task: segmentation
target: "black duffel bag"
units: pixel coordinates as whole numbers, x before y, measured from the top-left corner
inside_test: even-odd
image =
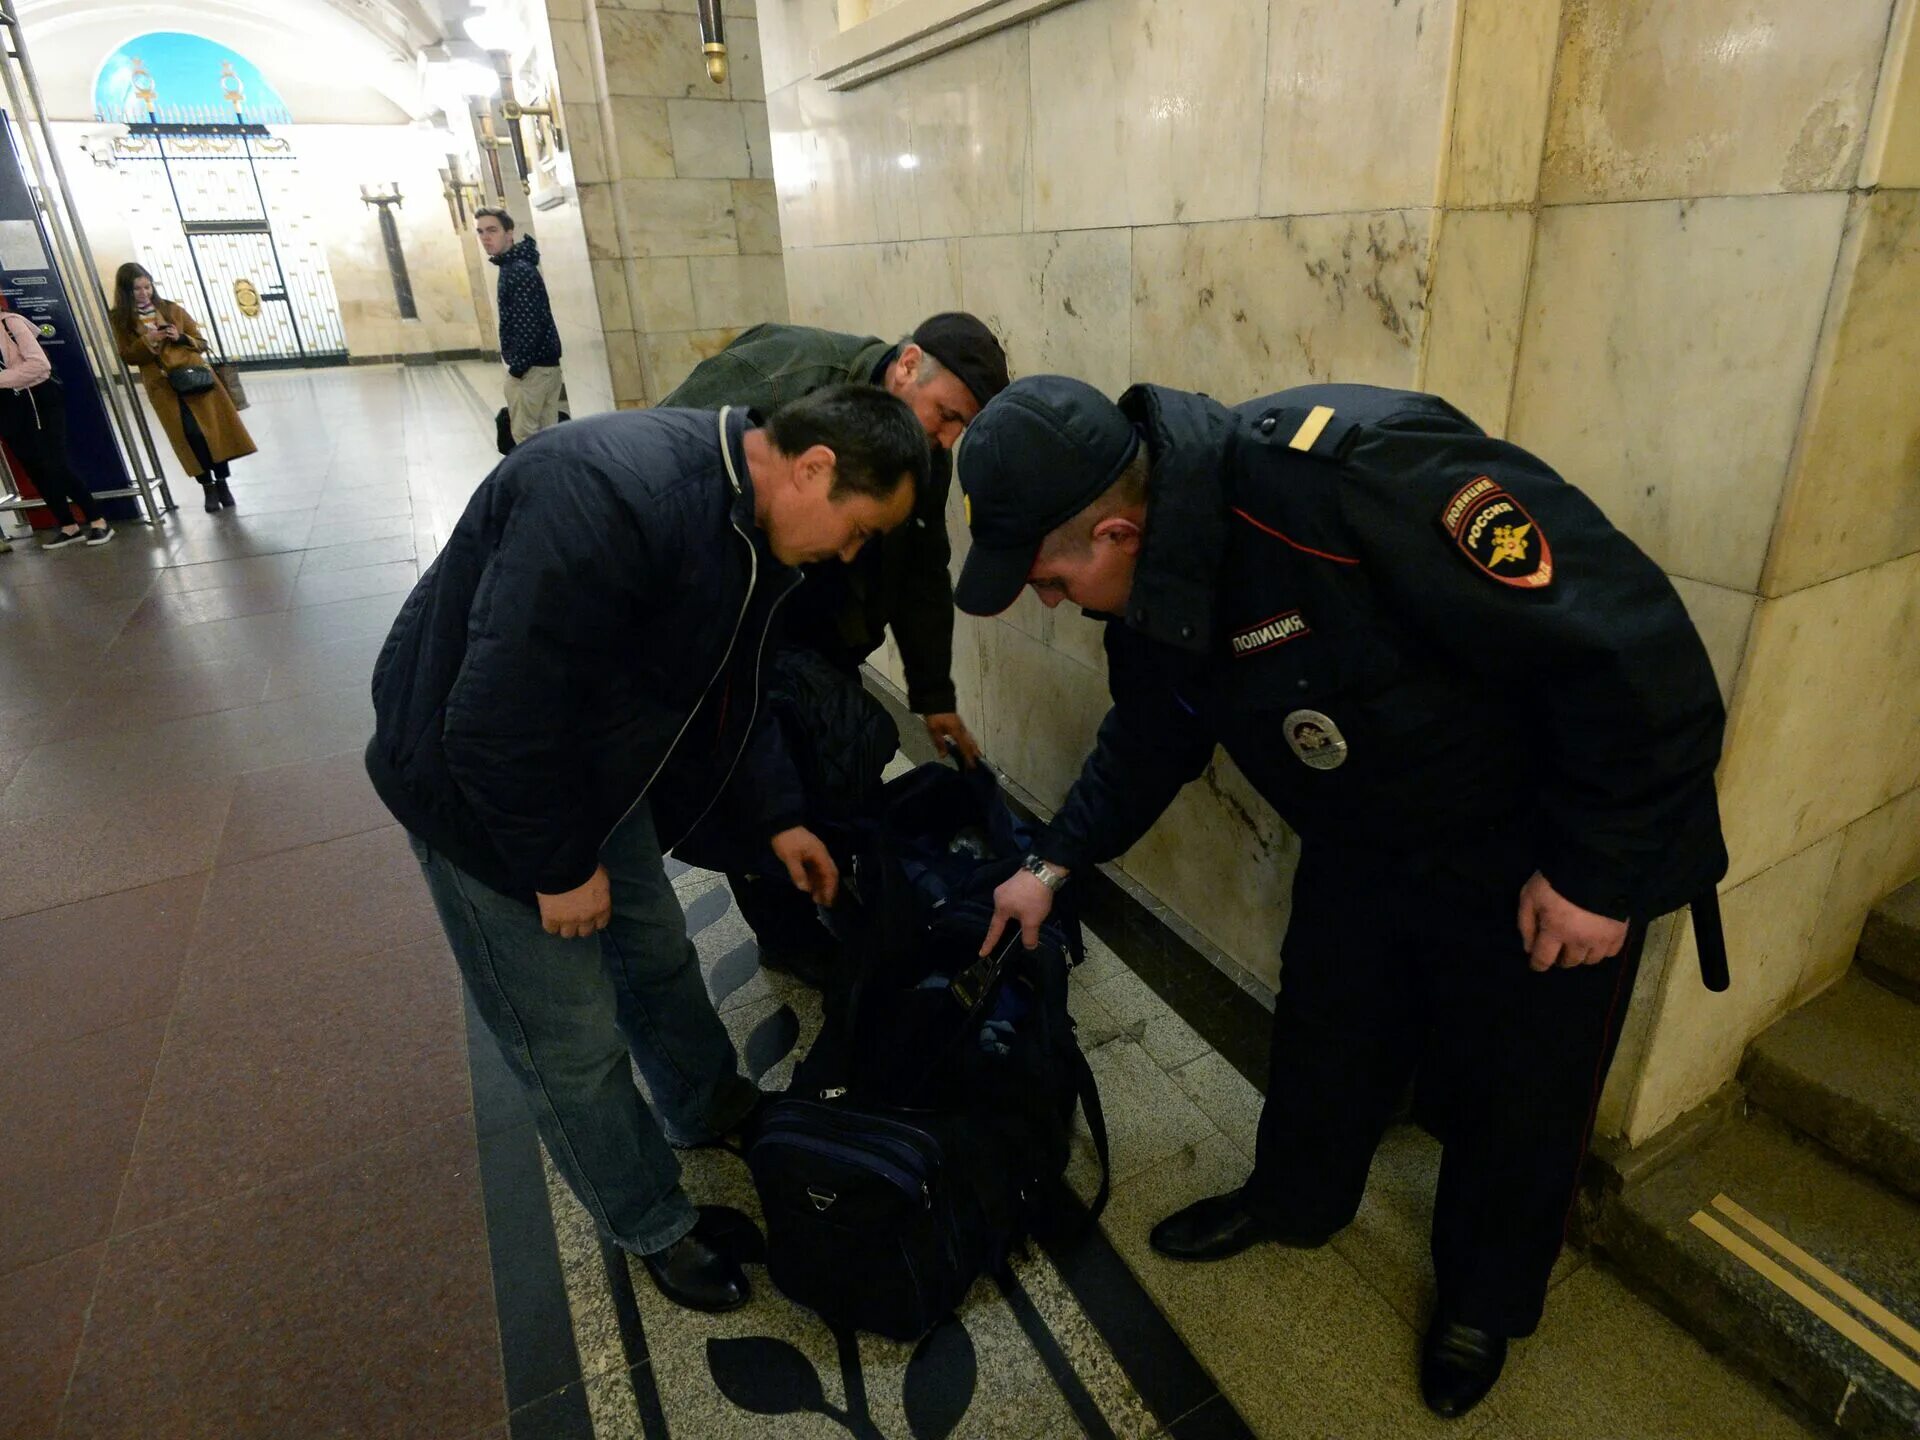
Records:
[[[1075,1039],[1068,1007],[1068,928],[1049,922],[1032,952],[1013,933],[984,961],[977,954],[992,917],[991,889],[1019,863],[1026,840],[984,770],[965,777],[939,766],[925,766],[889,784],[882,820],[859,854],[835,923],[855,962],[845,989],[827,997],[825,1023],[786,1095],[765,1105],[745,1148],[767,1222],[770,1277],[781,1292],[837,1326],[914,1340],[950,1313],[981,1274],[996,1272],[1026,1236],[1064,1241],[1096,1219],[1107,1199],[1107,1139],[1097,1086]],[[1076,1107],[1084,1110],[1101,1166],[1099,1191],[1084,1207],[1064,1183]]]

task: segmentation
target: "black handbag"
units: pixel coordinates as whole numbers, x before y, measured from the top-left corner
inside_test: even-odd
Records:
[[[167,370],[169,382],[177,395],[184,396],[194,396],[211,390],[215,387],[216,379],[213,370],[204,365],[190,364]]]

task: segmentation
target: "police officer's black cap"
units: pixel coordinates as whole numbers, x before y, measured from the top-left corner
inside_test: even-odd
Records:
[[[983,407],[1009,385],[1009,372],[1004,350],[990,329],[975,316],[962,312],[943,312],[926,319],[913,333],[911,339],[960,380]]]
[[[1046,536],[1092,504],[1118,480],[1141,444],[1138,432],[1116,405],[1094,387],[1068,377],[1043,375],[1015,380],[968,426],[954,452],[954,472],[963,493],[972,543],[954,592],[959,609],[975,615],[995,615],[1014,604]]]

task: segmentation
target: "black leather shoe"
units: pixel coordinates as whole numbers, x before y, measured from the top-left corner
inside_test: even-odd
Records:
[[[1300,1248],[1316,1248],[1328,1238],[1289,1236],[1250,1212],[1245,1206],[1241,1189],[1198,1201],[1160,1221],[1150,1233],[1150,1244],[1156,1252],[1173,1259],[1202,1262],[1228,1258],[1264,1241],[1273,1241]]]
[[[1492,1389],[1502,1370],[1508,1347],[1507,1338],[1435,1315],[1429,1326],[1422,1345],[1421,1384],[1423,1397],[1429,1409],[1442,1418],[1459,1418],[1475,1407]]]
[[[229,482],[223,478],[214,482],[213,491],[221,506],[227,508],[236,508],[236,502],[229,487]]]
[[[692,1310],[710,1313],[728,1312],[747,1304],[750,1286],[739,1262],[717,1251],[695,1232],[687,1235],[664,1250],[641,1257],[658,1290],[673,1303]]]
[[[217,493],[211,481],[199,481],[203,490],[204,508],[207,513],[217,513],[221,507]]]

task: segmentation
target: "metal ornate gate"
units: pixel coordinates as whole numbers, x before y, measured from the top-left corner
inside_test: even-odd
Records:
[[[223,356],[239,364],[345,364],[348,346],[326,256],[316,236],[299,228],[276,227],[275,219],[300,215],[306,207],[297,199],[298,169],[290,144],[257,123],[134,123],[114,145],[118,167],[134,191],[130,210],[141,258],[162,295],[184,298]]]

